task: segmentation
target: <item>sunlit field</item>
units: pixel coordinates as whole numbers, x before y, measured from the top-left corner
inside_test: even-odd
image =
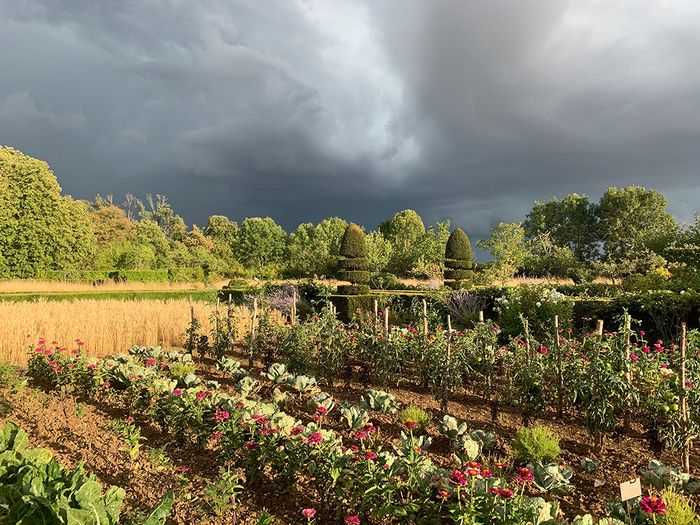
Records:
[[[0,361],[24,365],[30,352],[39,340],[56,341],[61,347],[74,348],[77,340],[84,342],[83,351],[89,356],[101,356],[122,352],[134,345],[174,347],[182,345],[185,330],[190,322],[190,305],[186,299],[129,301],[80,299],[75,301],[59,302],[44,301],[32,302],[0,302]],[[209,333],[211,329],[209,318],[215,306],[207,303],[193,302],[195,315],[205,333]],[[246,307],[234,307],[238,334],[245,334],[250,325],[250,315]]]

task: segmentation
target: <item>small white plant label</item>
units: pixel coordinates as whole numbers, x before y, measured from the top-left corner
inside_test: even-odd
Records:
[[[636,498],[642,496],[642,491],[640,478],[638,477],[633,480],[620,483],[620,487],[621,501],[625,501]]]

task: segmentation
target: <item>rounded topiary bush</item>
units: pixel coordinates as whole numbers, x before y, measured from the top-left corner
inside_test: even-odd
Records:
[[[445,263],[444,278],[446,286],[456,289],[461,288],[469,284],[473,275],[474,262],[470,240],[461,228],[457,228],[451,234],[446,244],[445,253]]]
[[[370,266],[365,235],[361,228],[355,224],[352,223],[347,226],[341,241],[340,252],[341,257],[338,262],[339,271],[338,276],[339,280],[347,281],[351,283],[350,285],[342,285],[338,287],[338,293],[344,295],[359,295],[369,293],[370,271]]]
[[[445,259],[452,259],[473,262],[473,257],[470,240],[461,228],[456,228],[450,235],[447,242],[445,252]]]
[[[346,258],[350,258],[354,259],[359,258],[367,258],[368,254],[365,235],[361,228],[357,224],[352,223],[347,226],[341,241],[340,251],[340,255]]]

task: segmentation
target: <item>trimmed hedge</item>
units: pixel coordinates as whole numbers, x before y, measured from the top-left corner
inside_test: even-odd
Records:
[[[338,274],[339,279],[344,281],[348,281],[354,284],[368,284],[370,281],[370,271],[350,270],[352,271],[340,271]]]
[[[339,259],[338,264],[339,269],[344,270],[348,270],[369,271],[371,267],[370,263],[368,258],[364,257],[357,258]]]
[[[365,235],[361,228],[357,225],[352,223],[347,226],[342,239],[340,249],[340,254],[346,258],[366,258],[368,254]]]
[[[446,244],[445,255],[446,260],[452,259],[454,260],[469,261],[473,263],[473,257],[470,240],[463,230],[460,228],[456,228],[450,235]]]
[[[37,274],[37,279],[71,282],[83,282],[98,283],[111,280],[119,282],[140,282],[144,283],[163,282],[202,282],[205,276],[201,267],[194,268],[179,268],[147,270],[76,270],[44,271]]]
[[[445,285],[453,289],[458,289],[471,284],[474,264],[470,240],[461,228],[456,228],[450,235],[446,244],[444,264],[445,268],[443,276],[444,276]]]
[[[468,269],[444,269],[444,278],[447,280],[452,280],[456,281],[469,280],[473,275],[473,271]]]
[[[350,285],[342,285],[338,287],[338,293],[344,295],[360,295],[369,293],[369,289],[370,276],[367,246],[364,232],[355,224],[351,223],[346,228],[341,242],[340,251],[341,258],[338,263],[339,268],[343,269],[338,274],[339,279],[350,282]]]
[[[473,270],[475,267],[475,262],[467,260],[451,259],[445,259],[445,268],[458,269]]]
[[[338,295],[360,295],[369,294],[371,288],[366,284],[353,284],[349,285],[338,285]]]

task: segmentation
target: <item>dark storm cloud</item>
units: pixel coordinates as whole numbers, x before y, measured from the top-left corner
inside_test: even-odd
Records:
[[[405,206],[415,208],[431,221],[451,216],[479,237],[498,220],[518,220],[534,200],[574,191],[599,195],[607,186],[638,183],[667,191],[675,214],[687,219],[700,195],[700,74],[694,66],[700,47],[700,8],[693,2],[655,3],[640,9],[638,2],[525,0],[361,2],[267,1],[16,1],[0,0],[0,143],[11,144],[50,162],[67,192],[85,199],[96,193],[165,192],[188,219],[201,224],[209,214],[274,216],[286,226],[338,214],[371,226]]]

